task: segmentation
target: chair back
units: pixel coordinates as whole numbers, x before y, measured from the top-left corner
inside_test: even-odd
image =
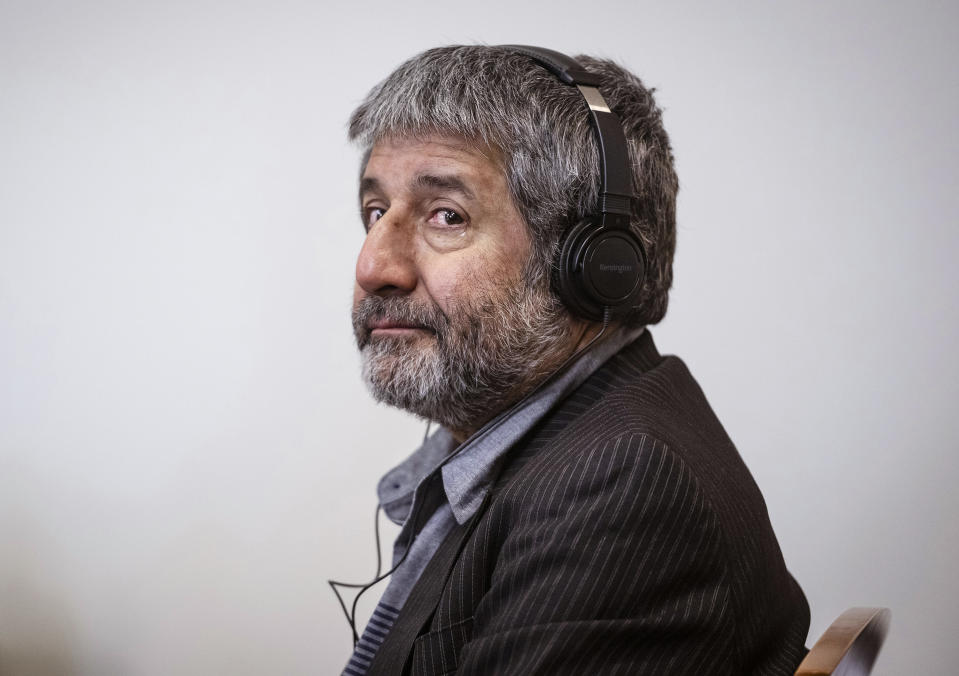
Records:
[[[888,608],[857,608],[848,609],[840,615],[824,633],[811,650],[795,672],[795,676],[868,676],[872,668],[887,633],[891,614]]]

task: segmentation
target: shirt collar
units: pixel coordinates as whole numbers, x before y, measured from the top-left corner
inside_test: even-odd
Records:
[[[557,378],[549,382],[517,406],[500,415],[468,439],[459,448],[450,431],[442,427],[426,439],[422,445],[400,464],[385,474],[378,484],[379,500],[387,516],[397,524],[403,524],[409,515],[414,498],[421,490],[425,480],[454,450],[457,455],[441,467],[443,488],[457,522],[462,524],[476,512],[495,480],[500,461],[514,444],[518,441],[560,401],[580,385],[614,354],[641,335],[644,328],[620,329],[591,347]]]

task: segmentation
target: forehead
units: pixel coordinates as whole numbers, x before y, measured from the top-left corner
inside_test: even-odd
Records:
[[[506,178],[499,153],[490,147],[475,143],[461,137],[432,135],[423,137],[389,137],[378,140],[371,149],[362,175],[363,179],[374,178],[380,183],[404,182],[418,175],[452,174],[469,183],[480,192],[505,188]]]

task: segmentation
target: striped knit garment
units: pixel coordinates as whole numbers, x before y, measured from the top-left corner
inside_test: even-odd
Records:
[[[385,603],[381,600],[375,609],[343,673],[348,676],[364,676],[376,652],[398,616],[400,610]]]
[[[379,647],[393,625],[413,586],[435,552],[434,540],[441,540],[456,525],[450,506],[442,502],[442,490],[426,490],[438,487],[430,482],[417,497],[422,500],[422,511],[431,515],[419,531],[420,535],[414,540],[409,553],[404,559],[406,535],[411,524],[406,524],[397,539],[393,554],[393,565],[403,562],[394,572],[352,654],[343,674],[349,676],[363,676],[368,669]]]

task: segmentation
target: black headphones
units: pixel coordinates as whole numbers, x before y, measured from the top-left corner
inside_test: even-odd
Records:
[[[554,50],[524,45],[503,45],[502,47],[527,56],[552,73],[564,84],[577,87],[588,105],[599,148],[601,185],[598,205],[594,212],[564,233],[559,250],[555,283],[563,302],[575,314],[591,320],[607,320],[610,316],[622,315],[636,305],[645,278],[646,256],[642,244],[629,228],[633,195],[627,142],[619,119],[611,110],[599,91],[600,78],[587,70],[576,60]]]

